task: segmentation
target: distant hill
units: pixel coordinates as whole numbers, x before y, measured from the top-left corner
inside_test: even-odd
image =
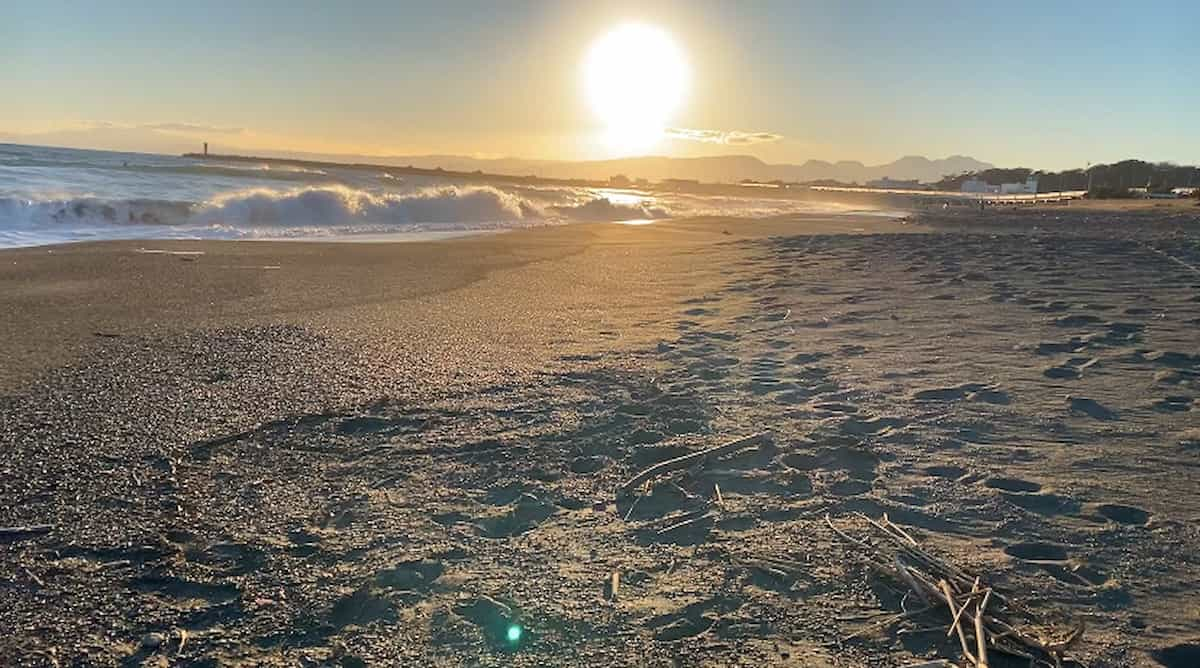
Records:
[[[753,156],[739,155],[685,158],[653,156],[591,161],[557,161],[508,158],[484,159],[452,155],[382,156],[337,155],[274,152],[273,156],[344,162],[356,162],[471,172],[477,170],[487,173],[550,178],[603,180],[620,173],[632,179],[645,178],[650,180],[677,179],[732,183],[746,179],[765,181],[805,182],[823,180],[857,183],[887,177],[894,179],[934,182],[951,175],[990,169],[994,165],[964,156],[952,156],[942,159],[931,159],[921,156],[907,156],[886,164],[869,166],[857,161],[830,162],[813,160],[800,164],[768,164]]]
[[[1039,192],[1052,192],[1064,190],[1084,190],[1090,187],[1094,196],[1119,196],[1134,188],[1142,188],[1155,193],[1166,193],[1178,188],[1190,189],[1200,186],[1200,167],[1161,162],[1156,163],[1135,159],[1127,159],[1115,163],[1091,165],[1086,169],[1073,169],[1057,172],[1018,168],[975,170],[947,176],[935,184],[935,189],[958,191],[966,179],[978,179],[993,185],[1024,182],[1030,176],[1038,178]]]

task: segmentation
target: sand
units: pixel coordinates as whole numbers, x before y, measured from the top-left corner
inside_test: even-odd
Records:
[[[1200,456],[1200,247],[1194,218],[1077,208],[999,214],[931,213],[903,222],[877,219],[671,222],[646,226],[584,225],[416,244],[118,242],[0,252],[0,408],[0,526],[49,525],[33,533],[0,535],[0,655],[29,663],[255,665],[897,665],[958,652],[942,633],[863,632],[873,613],[898,611],[899,599],[828,530],[822,518],[886,512],[931,550],[1088,621],[1081,655],[1092,666],[1195,666],[1200,644],[1200,503],[1195,496]],[[620,484],[652,464],[762,430],[771,431],[769,444],[658,481],[636,501],[614,499]],[[755,566],[765,556],[799,565],[786,574]],[[672,529],[684,513],[706,508],[705,519]]]

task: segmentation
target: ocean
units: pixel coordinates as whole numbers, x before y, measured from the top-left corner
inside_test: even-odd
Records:
[[[304,239],[336,240],[419,239],[576,222],[643,222],[691,216],[755,217],[789,214],[882,214],[855,207],[754,193],[753,197],[701,195],[643,190],[519,184],[444,175],[392,174],[387,167],[321,165],[317,167],[270,160],[248,161],[0,144],[0,248],[110,239]]]

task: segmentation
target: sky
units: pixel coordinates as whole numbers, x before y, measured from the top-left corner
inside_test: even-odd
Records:
[[[0,0],[0,91],[0,140],[174,153],[209,141],[214,150],[286,150],[373,155],[447,154],[544,159],[593,159],[640,153],[681,156],[747,153],[776,164],[821,159],[884,163],[905,155],[968,155],[1000,165],[1056,169],[1128,158],[1200,163],[1200,38],[1200,3],[1193,0],[1056,2],[888,1],[629,1],[355,2],[77,2]],[[688,67],[687,88],[669,116],[671,135],[635,149],[605,141],[605,123],[588,97],[584,65],[592,43],[631,22],[667,33]]]

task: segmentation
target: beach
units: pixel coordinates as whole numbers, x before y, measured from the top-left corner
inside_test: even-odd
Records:
[[[582,223],[410,244],[135,239],[0,250],[0,451],[0,565],[0,655],[28,665],[692,665],[900,666],[940,654],[946,631],[897,635],[873,622],[903,605],[825,523],[886,514],[928,549],[1086,623],[1085,641],[1071,651],[1092,666],[1193,666],[1200,656],[1200,500],[1200,218],[1194,205],[1132,210],[1078,206],[996,211],[925,211],[903,217],[791,215],[755,220],[716,217],[641,224]],[[762,431],[762,442],[713,463],[659,477],[626,496],[616,492],[637,473],[659,463]]]

